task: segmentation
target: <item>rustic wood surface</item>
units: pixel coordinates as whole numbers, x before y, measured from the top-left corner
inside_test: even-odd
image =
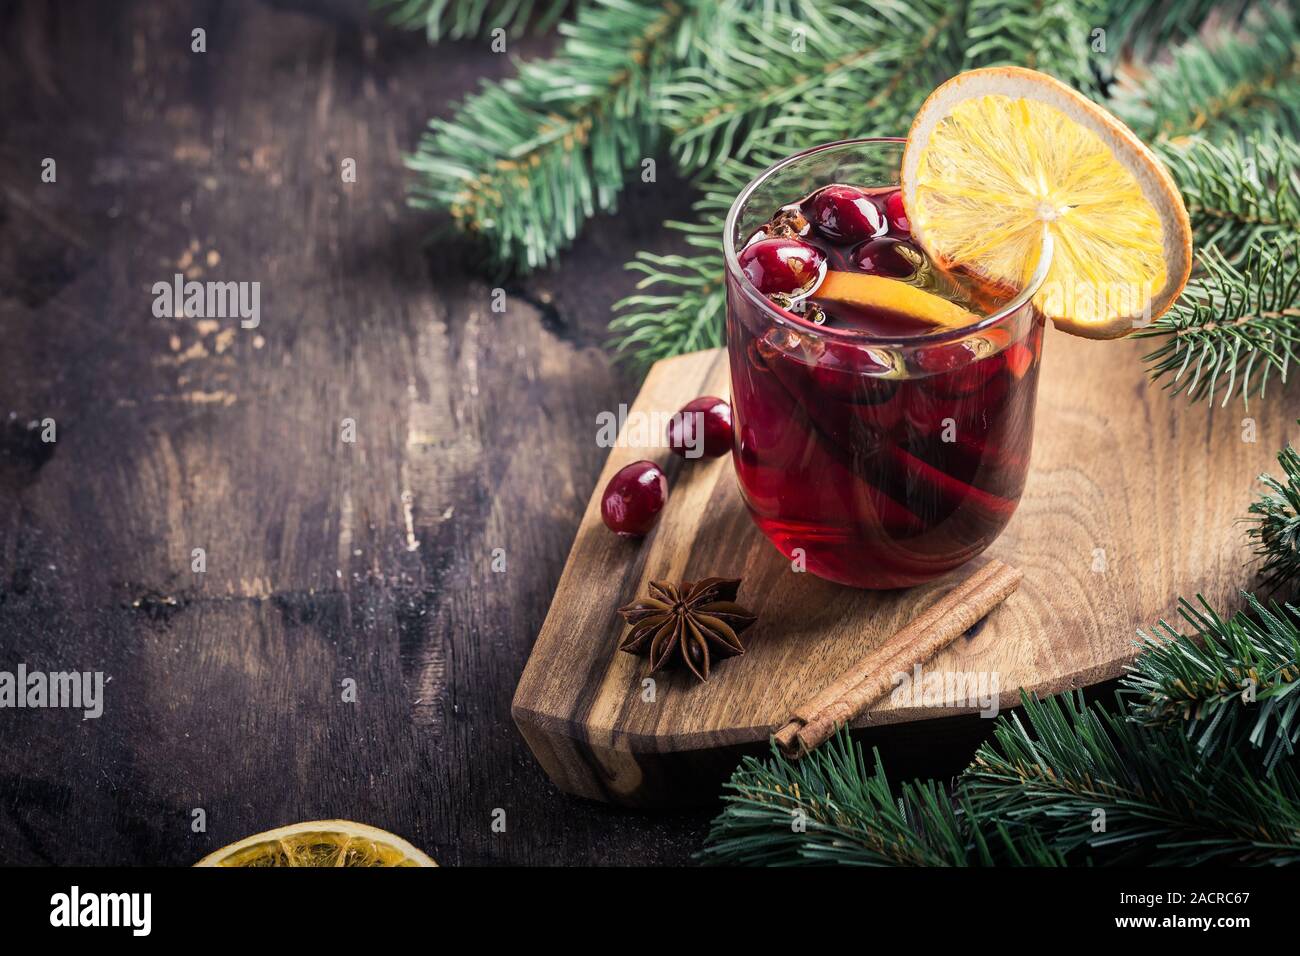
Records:
[[[694,783],[726,770],[735,747],[763,740],[801,704],[902,627],[968,570],[908,591],[872,592],[840,587],[794,570],[749,520],[728,458],[685,463],[662,448],[636,447],[625,440],[611,452],[597,489],[619,468],[642,457],[661,462],[673,487],[658,526],[641,544],[616,539],[601,524],[598,495],[590,500],[552,606],[514,699],[514,715],[553,779],[568,791],[620,803],[656,805],[693,800],[711,787],[689,788],[681,780],[687,766]],[[1253,408],[1248,426],[1238,414],[1194,406],[1146,384],[1140,361],[1143,342],[1093,342],[1049,330],[1045,339],[1031,470],[1019,509],[987,553],[1025,570],[1024,582],[976,633],[949,646],[928,665],[934,671],[997,674],[1003,708],[1015,706],[1022,688],[1045,695],[1117,677],[1134,654],[1135,631],[1176,615],[1176,596],[1203,594],[1215,607],[1231,607],[1253,578],[1240,520],[1254,493],[1254,477],[1274,465],[1273,455],[1296,429],[1278,396]],[[653,703],[642,697],[646,660],[616,650],[625,627],[615,611],[657,579],[694,580],[712,575],[744,578],[739,601],[760,618],[744,635],[746,654],[720,662],[705,685],[683,670],[659,675]],[[629,416],[668,416],[698,394],[729,395],[726,353],[714,350],[665,360],[653,368]],[[880,726],[976,712],[950,695],[941,703],[886,699],[855,724]]]
[[[0,863],[189,864],[214,848],[256,831],[303,819],[343,816],[397,831],[446,864],[686,862],[700,844],[710,813],[645,817],[564,796],[545,779],[509,717],[510,699],[606,452],[595,445],[595,414],[635,395],[638,376],[612,365],[606,347],[609,305],[635,281],[621,266],[639,248],[670,249],[660,221],[687,213],[691,195],[680,183],[632,184],[619,217],[601,217],[559,267],[509,289],[507,312],[495,315],[472,252],[454,238],[421,244],[439,220],[405,208],[402,159],[428,118],[511,64],[476,41],[429,48],[422,35],[392,31],[355,3],[111,3],[0,3],[0,668],[105,670],[111,678],[98,721],[67,711],[0,711]],[[262,282],[260,329],[153,317],[151,284],[194,266],[205,278]],[[44,445],[27,423],[55,418],[58,442]],[[206,28],[208,53],[190,53],[190,30]],[[57,159],[57,183],[40,183],[42,158]],[[207,573],[191,573],[192,548],[206,548]],[[340,442],[341,419],[356,419],[356,444]],[[357,160],[357,183],[341,182],[342,158]],[[356,679],[358,703],[341,702],[341,681]],[[505,548],[507,572],[491,572],[492,549]],[[528,40],[513,51],[544,54],[550,41]],[[193,809],[206,811],[207,833],[191,832]],[[494,808],[507,810],[506,833],[491,830]]]
[[[227,841],[292,821],[340,815],[397,831],[446,864],[686,862],[699,846],[712,811],[647,815],[562,795],[546,778],[510,718],[511,699],[607,452],[595,444],[595,415],[635,396],[639,377],[611,364],[605,346],[609,304],[632,287],[621,265],[638,248],[671,249],[661,219],[686,216],[691,195],[680,183],[631,181],[620,215],[595,220],[560,266],[509,288],[507,312],[494,315],[472,251],[453,238],[421,243],[440,220],[404,207],[402,159],[427,119],[511,64],[476,41],[439,46],[375,22],[363,0],[247,0],[228,2],[0,2],[0,668],[103,669],[112,677],[98,721],[67,711],[0,711],[0,863],[188,864]],[[212,327],[152,316],[150,285],[195,267],[208,279],[262,282],[261,340],[229,320]],[[968,738],[945,750],[930,731],[944,721],[899,725],[890,765],[901,775],[955,772],[988,722],[960,725]],[[1205,502],[1179,493],[1145,523],[1153,541],[1199,516]],[[1184,464],[1154,449],[1116,467],[1151,482]],[[55,418],[58,442],[44,445],[28,423]],[[207,29],[208,53],[190,53],[190,30]],[[357,159],[358,182],[340,182],[342,158]],[[356,419],[357,443],[339,442],[342,418]],[[40,183],[43,158],[57,159],[58,182]],[[1199,410],[1166,427],[1203,431]],[[551,41],[527,40],[511,52],[544,54]],[[355,678],[359,702],[342,703],[340,683]],[[206,548],[207,572],[191,572],[192,548]],[[507,573],[491,572],[492,549],[506,549]],[[492,832],[493,809],[507,810],[507,832]],[[1070,483],[1086,479],[1072,471],[1058,483],[1068,510]],[[202,808],[207,832],[192,832],[192,811]],[[1237,509],[1247,488],[1221,504]]]

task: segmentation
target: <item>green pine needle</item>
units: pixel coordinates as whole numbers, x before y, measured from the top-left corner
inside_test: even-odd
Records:
[[[1101,25],[1109,4],[1103,0],[970,0],[965,69],[1004,63],[1016,64],[1047,72],[1089,94],[1095,90],[1100,69],[1094,69],[1092,58],[1092,31]]]
[[[1254,597],[1246,594],[1247,609],[1225,620],[1200,597],[1200,608],[1181,600],[1180,615],[1193,631],[1185,636],[1163,620],[1150,635],[1140,633],[1145,648],[1123,681],[1123,692],[1132,697],[1131,719],[1149,726],[1171,726],[1180,729],[1193,744],[1201,764],[1244,749],[1258,751],[1266,771],[1271,773],[1282,759],[1294,757],[1294,745],[1300,736],[1300,614],[1292,606],[1266,608]]]
[[[1269,379],[1275,375],[1284,383],[1300,349],[1300,240],[1263,245],[1251,249],[1240,266],[1234,266],[1212,245],[1197,257],[1206,274],[1190,283],[1181,298],[1169,312],[1136,336],[1162,339],[1161,345],[1145,357],[1150,375],[1176,394],[1185,393],[1193,400],[1212,399],[1221,392],[1224,406],[1237,393],[1247,402],[1253,395],[1263,396]]]
[[[724,809],[713,826],[700,857],[707,863],[745,865],[814,865],[841,864],[877,866],[1063,865],[1064,858],[1032,835],[1013,835],[998,821],[973,821],[972,808],[932,780],[903,785],[895,797],[878,754],[874,754],[874,768],[869,768],[861,748],[842,731],[800,762],[789,761],[774,748],[768,761],[746,758],[725,788]]]
[[[1300,454],[1290,444],[1277,455],[1283,473],[1282,480],[1266,474],[1259,477],[1269,490],[1248,507],[1252,524],[1248,534],[1256,542],[1255,553],[1264,559],[1260,572],[1265,588],[1294,592],[1300,584]]]
[[[1132,864],[1188,865],[1209,862],[1276,864],[1300,862],[1300,779],[1290,753],[1263,777],[1234,750],[1203,761],[1183,727],[1142,721],[1085,704],[1080,693],[1042,700],[1022,695],[1023,713],[998,718],[992,739],[979,748],[972,763],[949,788],[928,780],[891,788],[878,753],[872,767],[844,730],[800,761],[791,761],[774,748],[768,760],[745,759],[724,789],[723,804],[700,855],[705,862],[747,865],[843,864],[869,866]]]
[[[684,46],[689,47],[703,8],[694,0],[672,0],[663,7],[639,4],[631,0],[593,0],[582,7],[576,21],[561,26],[565,39],[559,58],[522,64],[516,77],[486,86],[468,99],[451,121],[433,120],[407,165],[417,174],[411,190],[411,203],[420,208],[446,208],[460,227],[483,238],[492,261],[500,270],[530,270],[546,264],[573,241],[583,223],[597,211],[612,212],[629,173],[654,154],[660,131],[649,94]]]
[[[1002,820],[1008,828],[1033,832],[1072,861],[1124,865],[1142,864],[1191,865],[1212,862],[1243,864],[1282,864],[1300,862],[1300,782],[1294,761],[1280,763],[1269,777],[1254,774],[1236,751],[1220,754],[1215,761],[1200,761],[1192,743],[1178,728],[1153,727],[1084,703],[1082,693],[1041,700],[1021,697],[1026,719],[1000,717],[992,741],[984,743],[960,781],[978,814]]]
[[[1237,263],[1252,246],[1300,237],[1300,142],[1274,133],[1216,143],[1198,137],[1178,144],[1161,144],[1160,153],[1180,187],[1193,226],[1196,249],[1214,246],[1225,258]]]
[[[394,25],[402,28],[423,30],[431,44],[446,39],[456,40],[486,35],[496,28],[504,29],[510,37],[518,37],[530,28],[539,34],[553,27],[571,6],[571,0],[372,0],[372,5],[381,10]]]
[[[901,135],[928,88],[921,78],[940,80],[956,70],[963,54],[957,40],[965,5],[935,0],[883,0],[868,7],[796,5],[793,14],[779,9],[761,17],[735,10],[730,44],[710,46],[699,65],[682,70],[660,91],[659,102],[679,167],[688,172],[717,168],[729,160],[739,159],[756,172],[761,155],[779,156],[806,145],[857,135]]]
[[[1170,62],[1157,65],[1135,85],[1121,84],[1113,108],[1145,139],[1172,139],[1197,133],[1224,139],[1241,132],[1272,128],[1294,135],[1300,130],[1300,19],[1292,2],[1262,4],[1247,16],[1241,32],[1216,31],[1212,38],[1192,38],[1177,48]]]
[[[1205,23],[1213,17],[1215,29],[1232,29],[1238,27],[1243,17],[1258,3],[1254,0],[1119,0],[1110,4],[1105,16],[1095,22],[1107,32],[1109,52],[1114,60],[1122,55],[1130,59],[1148,62],[1155,58],[1170,44],[1182,43],[1195,36]]]

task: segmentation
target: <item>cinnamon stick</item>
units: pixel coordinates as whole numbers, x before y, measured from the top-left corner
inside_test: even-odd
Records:
[[[990,560],[946,594],[802,706],[795,707],[788,722],[773,735],[785,755],[796,758],[818,746],[833,734],[836,728],[861,714],[890,690],[895,673],[911,671],[914,665],[927,661],[989,613],[1018,587],[1024,572],[997,560]]]

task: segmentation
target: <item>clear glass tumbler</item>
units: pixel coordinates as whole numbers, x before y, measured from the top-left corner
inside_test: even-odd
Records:
[[[781,307],[760,293],[743,274],[737,256],[743,245],[778,209],[834,182],[871,188],[897,185],[904,140],[865,139],[827,144],[787,158],[752,181],[735,200],[726,222],[727,336],[732,384],[735,468],[745,500],[759,528],[788,558],[802,559],[807,570],[829,580],[863,588],[898,588],[922,583],[950,571],[982,552],[1004,528],[1018,504],[1028,470],[1044,321],[1031,302],[1050,265],[1051,241],[1046,237],[1032,281],[972,324],[886,339],[861,329],[825,327]]]

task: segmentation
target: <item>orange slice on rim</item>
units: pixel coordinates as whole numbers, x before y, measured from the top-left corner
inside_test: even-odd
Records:
[[[1034,302],[1062,330],[1092,338],[1116,338],[1164,313],[1184,288],[1191,268],[1191,227],[1182,198],[1166,168],[1124,124],[1086,97],[1046,74],[1018,67],[995,67],[962,73],[937,88],[921,107],[909,133],[901,174],[903,198],[915,239],[941,267],[963,269],[994,283],[1024,289],[1036,268],[1046,231],[1053,247],[1051,268]]]

